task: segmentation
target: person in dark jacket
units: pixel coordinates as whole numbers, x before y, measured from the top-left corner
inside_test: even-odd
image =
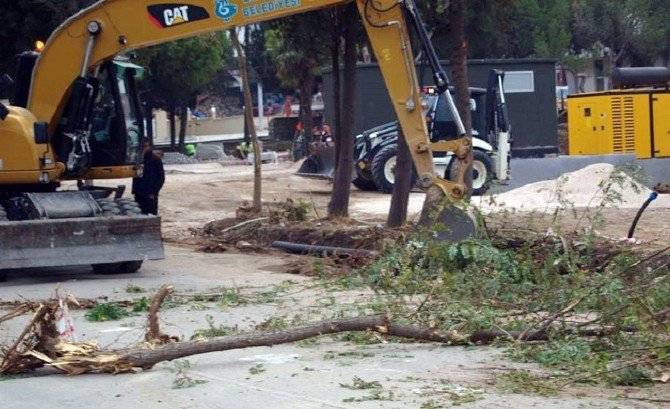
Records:
[[[139,205],[143,214],[158,214],[158,199],[159,193],[165,182],[165,174],[162,159],[162,152],[153,150],[150,141],[145,141],[143,147],[143,167],[144,169],[142,177],[133,179],[132,192],[134,194],[135,200]]]

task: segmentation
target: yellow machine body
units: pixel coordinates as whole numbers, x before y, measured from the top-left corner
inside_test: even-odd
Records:
[[[9,107],[9,116],[1,123],[0,130],[0,184],[36,184],[50,180],[55,180],[63,171],[62,164],[57,163],[49,144],[36,144],[34,136],[34,124],[37,118],[29,111],[19,107]]]
[[[589,155],[634,153],[640,159],[670,157],[670,92],[666,89],[624,89],[601,93],[581,94],[568,97],[569,155]]]

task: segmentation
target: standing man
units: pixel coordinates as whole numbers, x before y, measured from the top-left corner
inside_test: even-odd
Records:
[[[143,214],[158,214],[158,199],[159,193],[165,182],[165,174],[162,159],[162,152],[158,151],[153,151],[151,143],[145,139],[143,146],[143,167],[144,169],[142,177],[133,179],[132,192],[134,194],[135,200],[139,205]]]

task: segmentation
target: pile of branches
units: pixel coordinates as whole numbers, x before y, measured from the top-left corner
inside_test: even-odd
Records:
[[[610,382],[621,372],[634,370],[636,379],[649,380],[661,376],[666,380],[670,364],[670,246],[650,253],[634,252],[629,245],[598,237],[591,232],[565,235],[512,232],[506,235],[497,234],[452,244],[441,242],[422,241],[385,253],[378,261],[357,274],[357,281],[386,297],[387,303],[384,308],[403,321],[469,334],[485,332],[501,333],[500,340],[510,342],[512,356],[520,360],[537,362],[568,373],[575,379],[603,375]],[[527,346],[517,341],[546,340],[546,344]]]
[[[670,361],[670,259],[667,255],[670,247],[648,254],[639,254],[624,246],[592,237],[563,237],[548,235],[527,237],[500,237],[467,240],[454,244],[414,240],[383,253],[377,261],[367,267],[335,280],[342,288],[367,287],[377,292],[374,305],[355,305],[358,317],[333,319],[276,331],[260,331],[183,342],[159,332],[158,313],[163,300],[173,291],[171,286],[164,287],[155,295],[148,317],[148,330],[144,344],[117,350],[103,350],[94,343],[71,342],[60,338],[55,323],[60,310],[56,303],[24,303],[0,318],[0,323],[32,313],[29,323],[10,346],[0,346],[1,360],[0,373],[24,373],[48,365],[69,374],[89,372],[120,373],[152,368],[155,364],[196,354],[250,347],[277,345],[340,332],[358,331],[450,345],[488,344],[494,342],[508,343],[511,355],[516,359],[539,362],[570,375],[571,381],[601,376],[610,381],[623,372],[628,374],[624,384],[633,384],[641,379],[666,379]]]

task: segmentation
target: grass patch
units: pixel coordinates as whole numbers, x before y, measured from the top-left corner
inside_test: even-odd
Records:
[[[112,302],[100,304],[89,310],[85,315],[85,319],[90,322],[101,322],[119,320],[124,318],[130,316],[130,313],[118,304]]]
[[[257,375],[267,371],[267,370],[264,365],[259,363],[253,367],[252,366],[249,370],[249,374],[252,375]]]
[[[546,380],[541,379],[534,376],[528,371],[522,370],[515,370],[501,375],[497,380],[497,386],[504,391],[513,393],[529,395],[550,396],[555,394],[558,389],[554,384]]]
[[[132,308],[133,312],[139,313],[140,312],[147,312],[150,310],[152,302],[149,298],[145,297],[142,297],[142,298],[134,303]]]
[[[147,290],[139,286],[131,284],[128,284],[125,288],[126,293],[143,293],[147,292]]]
[[[232,335],[237,333],[236,328],[228,326],[222,325],[216,325],[214,321],[214,317],[211,315],[207,315],[205,317],[208,327],[203,329],[197,329],[191,337],[191,339],[205,338],[205,339],[209,338]]]
[[[179,360],[173,362],[172,367],[168,369],[176,375],[172,383],[172,389],[182,389],[194,387],[203,384],[207,383],[207,381],[194,378],[190,376],[189,371],[194,367],[189,360]]]
[[[371,389],[381,389],[382,385],[377,381],[365,381],[357,376],[354,376],[351,384],[346,384],[340,383],[339,385],[344,388],[356,390]]]

